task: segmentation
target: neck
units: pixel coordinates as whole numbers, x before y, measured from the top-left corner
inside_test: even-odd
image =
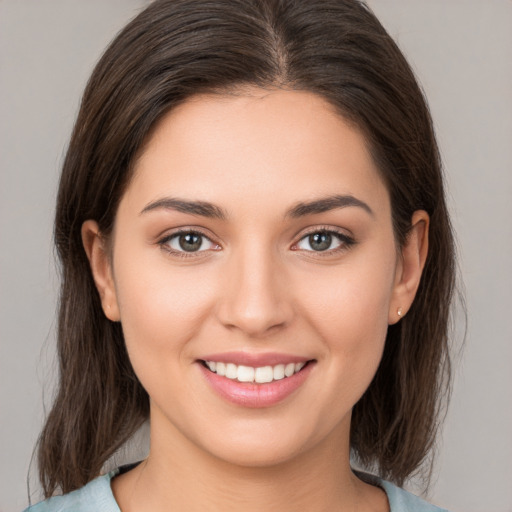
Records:
[[[136,468],[113,482],[114,494],[123,512],[136,512],[174,510],[227,512],[235,511],[254,512],[264,510],[286,512],[305,510],[309,512],[366,510],[360,503],[368,501],[368,486],[356,478],[351,471],[349,459],[349,421],[313,448],[283,462],[258,467],[244,466],[229,463],[206,452],[177,431],[169,435],[169,428],[162,432],[151,426],[151,447],[149,457]]]

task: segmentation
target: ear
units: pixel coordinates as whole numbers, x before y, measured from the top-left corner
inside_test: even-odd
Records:
[[[398,322],[406,313],[412,304],[418,288],[428,252],[429,215],[423,210],[414,211],[411,221],[411,228],[404,245],[401,250],[401,258],[397,265],[394,287],[388,317],[388,322],[390,325]]]
[[[82,242],[89,261],[92,273],[101,301],[103,310],[106,317],[112,321],[119,321],[120,317],[112,271],[111,263],[104,239],[101,234],[97,223],[92,220],[88,220],[83,223],[81,231]]]

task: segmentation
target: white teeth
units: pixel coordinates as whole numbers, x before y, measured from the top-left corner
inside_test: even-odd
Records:
[[[237,377],[237,367],[235,364],[229,363],[226,366],[226,371],[225,376],[230,379],[236,379]]]
[[[290,363],[286,365],[285,368],[284,372],[286,377],[289,377],[295,373],[295,365],[294,363]]]
[[[267,383],[272,381],[273,379],[273,368],[270,366],[264,366],[266,367],[262,367],[256,368],[255,373],[255,382],[260,383]]]
[[[285,368],[284,364],[279,364],[273,368],[273,379],[276,380],[280,380],[284,378],[285,376]]]
[[[227,378],[241,382],[255,382],[260,384],[272,382],[274,380],[280,380],[286,377],[290,377],[301,370],[305,366],[306,362],[282,364],[279,364],[273,367],[267,366],[255,368],[242,365],[238,366],[232,363],[228,363],[209,361],[205,361],[206,365],[211,371],[216,373],[220,376],[224,376]]]
[[[255,373],[255,369],[251,367],[243,366],[238,366],[237,375],[237,379],[241,382],[253,382],[254,380]]]

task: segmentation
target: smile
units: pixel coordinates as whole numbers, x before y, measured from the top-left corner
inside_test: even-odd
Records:
[[[252,383],[263,384],[288,378],[299,372],[306,364],[306,362],[279,364],[272,366],[269,365],[260,367],[254,367],[230,363],[210,361],[204,361],[205,366],[212,372],[223,377],[245,383]]]

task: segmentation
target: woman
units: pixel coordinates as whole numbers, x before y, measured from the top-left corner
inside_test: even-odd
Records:
[[[440,162],[427,105],[404,57],[365,4],[351,0],[156,0],[117,36],[98,64],[88,84],[64,164],[57,203],[55,237],[63,271],[59,325],[60,388],[39,444],[40,475],[47,499],[60,489],[66,495],[49,499],[29,510],[262,510],[438,510],[398,487],[428,458],[435,438],[439,408],[449,373],[447,327],[453,284],[453,242],[444,197]],[[145,461],[99,477],[105,461],[149,418],[151,449]],[[361,467],[379,477],[351,470],[351,456]]]

